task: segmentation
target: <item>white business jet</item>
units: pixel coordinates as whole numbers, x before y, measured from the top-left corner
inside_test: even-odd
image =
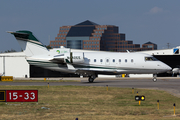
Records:
[[[7,32],[13,34],[16,38],[21,47],[24,51],[26,55],[26,58],[27,62],[31,65],[35,65],[44,68],[62,72],[67,72],[89,77],[89,83],[93,82],[96,77],[100,74],[112,75],[129,74],[156,74],[166,72],[172,69],[170,67],[152,56],[147,54],[139,53],[134,53],[102,52],[103,51],[95,52],[86,52],[82,50],[82,52],[73,52],[71,49],[65,48],[62,49],[60,48],[53,49],[49,51],[39,40],[35,38],[31,31],[17,31],[15,32]],[[154,76],[153,81],[157,81],[156,76],[155,78]]]

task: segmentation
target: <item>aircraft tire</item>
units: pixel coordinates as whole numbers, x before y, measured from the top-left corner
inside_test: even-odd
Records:
[[[90,82],[88,83],[93,83],[94,79],[90,77],[89,77],[88,81]]]
[[[157,78],[153,78],[153,82],[156,82],[157,80]]]

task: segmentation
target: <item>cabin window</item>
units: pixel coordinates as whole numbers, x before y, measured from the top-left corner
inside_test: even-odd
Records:
[[[119,59],[119,64],[121,61],[121,59]]]
[[[89,61],[90,63],[90,59],[88,59]]]
[[[96,62],[96,59],[94,59],[94,62]]]
[[[133,63],[133,59],[131,59],[132,64]]]
[[[127,62],[127,59],[125,59],[125,62]]]
[[[106,59],[106,62],[109,62],[109,59]]]
[[[115,62],[115,59],[113,59],[113,62]]]
[[[100,58],[100,62],[103,62],[102,58],[101,60]]]

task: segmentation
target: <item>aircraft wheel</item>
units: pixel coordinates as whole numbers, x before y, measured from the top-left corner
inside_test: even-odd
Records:
[[[157,80],[157,78],[153,78],[153,81],[156,82]]]
[[[89,77],[88,81],[89,79],[89,83],[93,83],[94,79],[94,78]]]

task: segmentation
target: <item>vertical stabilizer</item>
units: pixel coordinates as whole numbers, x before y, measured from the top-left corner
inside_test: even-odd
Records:
[[[23,50],[25,52],[26,56],[30,56],[39,55],[46,54],[48,51],[46,47],[35,37],[34,36],[32,33],[33,32],[27,31],[18,31],[14,32],[7,32],[13,34],[16,38],[18,42]]]

